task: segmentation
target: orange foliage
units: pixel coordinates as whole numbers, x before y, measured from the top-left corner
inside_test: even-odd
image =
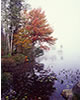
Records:
[[[19,29],[17,35],[15,35],[15,40],[14,41],[16,45],[22,44],[24,48],[24,45],[34,44],[34,46],[36,42],[39,41],[40,45],[39,43],[40,47],[42,42],[46,42],[50,44],[54,44],[56,39],[57,38],[54,38],[50,36],[53,32],[53,29],[49,26],[51,25],[47,24],[47,21],[45,17],[46,17],[45,14],[45,12],[41,12],[43,11],[39,8],[40,9],[34,9],[30,11],[29,12],[25,10],[22,15],[23,18],[25,18],[25,25],[21,28]]]
[[[29,61],[27,56],[25,56],[25,60],[26,62]]]

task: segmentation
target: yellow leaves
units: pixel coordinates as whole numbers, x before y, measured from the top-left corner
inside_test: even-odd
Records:
[[[27,96],[24,97],[27,99]]]
[[[17,33],[16,35],[15,33],[14,37],[18,37]]]
[[[18,46],[22,46],[24,48],[31,48],[31,46],[32,42],[27,34],[24,34],[18,33],[14,35],[14,44]],[[23,30],[24,29],[20,30],[23,31]]]
[[[23,33],[24,31],[24,29],[20,29],[19,32]]]
[[[25,42],[27,44],[31,43],[31,40],[27,39],[23,40],[25,41],[22,41],[23,45]]]
[[[19,45],[17,44],[22,44],[22,41],[18,41],[14,44]]]
[[[6,96],[6,99],[8,99],[8,96]]]
[[[22,41],[22,47],[27,48],[31,48],[32,41],[28,39],[24,39],[26,40]]]
[[[31,46],[26,44],[23,44],[22,47],[27,48],[31,48]]]
[[[18,45],[22,45],[22,47],[28,47],[29,49],[28,45],[29,46],[31,42],[31,40],[24,39],[26,40],[23,41],[19,40],[14,44]]]

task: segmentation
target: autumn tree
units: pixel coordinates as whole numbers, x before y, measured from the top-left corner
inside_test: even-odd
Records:
[[[31,48],[34,52],[34,50],[36,47],[45,49],[49,49],[48,46],[44,45],[44,43],[47,43],[52,45],[56,42],[54,41],[57,39],[50,35],[53,33],[53,30],[47,22],[45,14],[44,10],[43,12],[39,7],[38,9],[34,9],[30,11],[26,11],[26,10],[22,12],[22,16],[24,19],[24,23],[23,27],[19,28],[17,32],[18,33],[14,35],[14,43],[18,48],[19,46],[24,49],[27,48]]]

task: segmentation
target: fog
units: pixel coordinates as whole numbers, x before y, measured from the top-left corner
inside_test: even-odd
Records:
[[[58,66],[56,65],[65,66],[63,65],[67,66],[64,68],[78,66],[79,68],[80,62],[79,63],[80,55],[80,43],[79,45],[80,41],[80,0],[29,0],[28,3],[31,4],[32,9],[33,8],[40,8],[38,7],[42,8],[43,11],[45,11],[46,17],[49,23],[52,27],[54,30],[53,36],[57,37],[59,39],[56,42],[55,46],[56,50],[52,49],[49,51],[45,52],[45,55],[42,57],[46,59],[41,60],[47,65],[54,65]],[[61,55],[58,54],[58,50],[61,50],[60,45],[62,45],[63,46]],[[63,60],[60,60],[61,56]],[[55,54],[55,58],[54,56]]]

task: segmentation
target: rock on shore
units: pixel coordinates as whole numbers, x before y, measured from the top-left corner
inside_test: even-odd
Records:
[[[78,83],[74,85],[72,89],[64,89],[61,94],[66,100],[80,100],[80,80]]]

